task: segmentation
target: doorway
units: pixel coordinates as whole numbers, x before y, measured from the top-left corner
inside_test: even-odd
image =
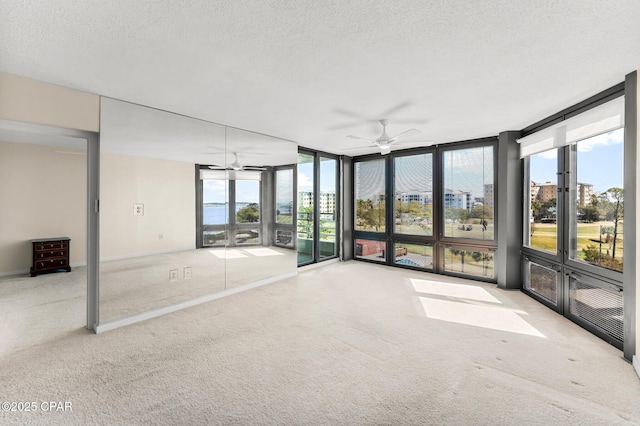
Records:
[[[0,310],[5,326],[0,334],[0,353],[39,343],[83,328],[94,329],[93,312],[88,308],[90,275],[87,261],[92,252],[88,247],[90,228],[95,216],[89,217],[89,199],[98,198],[89,193],[91,170],[89,164],[91,146],[98,143],[98,134],[4,120],[0,120],[0,196],[4,202],[0,205]]]

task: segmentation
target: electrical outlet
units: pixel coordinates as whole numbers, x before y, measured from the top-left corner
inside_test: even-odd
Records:
[[[143,216],[144,214],[144,204],[139,203],[135,203],[133,206],[133,215],[136,216]]]
[[[169,281],[172,282],[177,281],[178,279],[178,269],[173,269],[169,271]]]
[[[192,277],[192,267],[184,267],[183,270],[183,278],[186,279],[191,279]]]

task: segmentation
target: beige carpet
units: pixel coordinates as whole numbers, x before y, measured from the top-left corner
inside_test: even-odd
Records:
[[[0,355],[0,401],[36,401],[36,412],[0,412],[0,424],[430,424],[543,424],[640,424],[640,381],[631,366],[621,358],[621,352],[521,293],[501,291],[490,285],[358,262],[346,262],[306,271],[293,278],[97,336],[78,328],[46,341],[18,343]],[[71,402],[72,411],[42,411],[42,401]],[[42,305],[40,321],[71,302],[60,301]]]

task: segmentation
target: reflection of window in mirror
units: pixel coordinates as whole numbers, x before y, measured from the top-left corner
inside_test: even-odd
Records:
[[[236,183],[235,199],[236,213],[236,223],[260,223],[260,181],[256,180],[238,180]]]

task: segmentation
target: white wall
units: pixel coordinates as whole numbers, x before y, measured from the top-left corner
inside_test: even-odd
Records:
[[[195,173],[194,164],[107,153],[102,152],[101,157],[100,222],[100,256],[103,260],[189,249],[195,248]],[[133,216],[134,203],[144,203],[144,216]]]
[[[62,236],[71,238],[70,263],[74,265],[85,263],[86,255],[86,156],[56,153],[54,148],[40,145],[6,142],[0,142],[0,275],[25,272],[31,266],[32,258],[30,239]]]
[[[99,96],[6,73],[0,73],[0,118],[37,124],[97,132],[99,128],[99,110],[100,100]]]

